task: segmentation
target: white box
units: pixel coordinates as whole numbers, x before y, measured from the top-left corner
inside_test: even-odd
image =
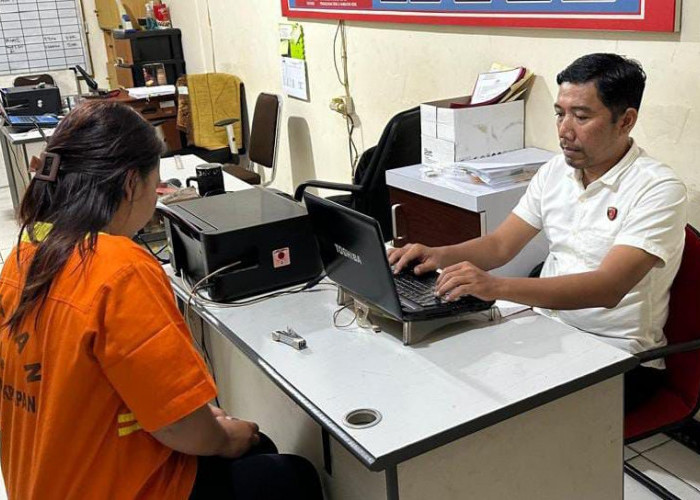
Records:
[[[524,148],[524,100],[492,105],[460,108],[451,108],[450,103],[468,103],[468,97],[456,99],[450,99],[421,104],[422,160],[425,164],[462,161]],[[432,126],[433,122],[435,126],[434,134]]]

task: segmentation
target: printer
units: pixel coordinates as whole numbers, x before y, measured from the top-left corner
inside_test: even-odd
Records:
[[[58,88],[54,86],[41,84],[36,86],[28,86],[4,88],[0,89],[0,95],[4,108],[9,115],[21,116],[25,116],[49,114],[61,114],[62,106],[60,92]]]
[[[159,211],[164,217],[166,233],[171,254],[171,266],[192,286],[210,274],[228,265],[238,263],[214,275],[200,286],[213,300],[221,302],[264,293],[285,287],[307,282],[319,276],[322,269],[318,248],[305,208],[297,203],[266,189],[252,188],[246,190],[190,200],[167,206],[159,206]]]

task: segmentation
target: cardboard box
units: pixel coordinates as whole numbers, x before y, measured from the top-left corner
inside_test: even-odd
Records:
[[[450,99],[421,104],[422,162],[428,164],[462,161],[523,148],[524,144],[524,100],[492,105],[461,108],[451,108],[450,103],[467,103],[469,97]]]

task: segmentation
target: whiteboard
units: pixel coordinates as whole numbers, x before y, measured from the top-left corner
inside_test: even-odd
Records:
[[[31,74],[39,72],[67,69],[78,64],[91,71],[83,22],[80,0],[0,0],[0,75]]]

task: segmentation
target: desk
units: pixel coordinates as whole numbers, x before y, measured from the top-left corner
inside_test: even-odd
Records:
[[[493,188],[487,185],[470,183],[441,176],[429,177],[423,174],[423,164],[388,170],[386,176],[394,218],[394,246],[402,246],[407,243],[421,243],[431,246],[450,245],[491,233],[505,220],[527,189],[527,182]],[[494,274],[514,276],[527,276],[533,267],[544,260],[548,252],[548,247],[543,234],[539,234],[510,262],[501,268],[494,270]]]
[[[185,188],[187,178],[196,176],[196,172],[195,167],[208,162],[193,154],[189,155],[179,155],[180,162],[178,163],[174,157],[162,158],[160,161],[160,177],[163,181],[174,178],[178,179]],[[232,192],[255,188],[255,187],[235,177],[224,171],[223,174],[225,191]]]
[[[29,172],[30,155],[27,149],[29,145],[36,144],[36,154],[43,148],[44,140],[40,133],[35,129],[23,132],[14,132],[9,126],[0,126],[0,145],[5,166],[13,207],[16,209],[30,181]],[[51,136],[55,129],[51,128],[42,129],[47,137]]]
[[[621,499],[623,493],[622,374],[637,364],[632,356],[596,340],[592,336],[528,311],[493,323],[481,313],[414,346],[403,347],[399,325],[387,323],[379,334],[359,328],[333,328],[330,316],[337,308],[334,289],[286,296],[239,308],[190,307],[194,335],[204,334],[214,366],[223,406],[234,415],[256,421],[284,450],[306,455],[321,471],[328,499],[459,499],[464,498]],[[354,430],[343,423],[346,414],[356,408],[372,408],[382,413],[382,420],[372,428]],[[308,348],[300,352],[271,340],[270,331],[290,325],[308,341]],[[171,278],[178,298],[186,299],[187,292],[178,277]]]
[[[176,124],[177,115],[176,96],[172,95],[153,96],[142,99],[138,99],[131,97],[126,90],[120,90],[118,95],[109,99],[129,105],[143,116],[147,121],[157,123],[161,128],[163,135],[163,139],[166,145],[168,151],[174,151],[182,148],[180,133],[177,129]],[[97,96],[83,96],[87,99],[102,99],[105,97]]]

